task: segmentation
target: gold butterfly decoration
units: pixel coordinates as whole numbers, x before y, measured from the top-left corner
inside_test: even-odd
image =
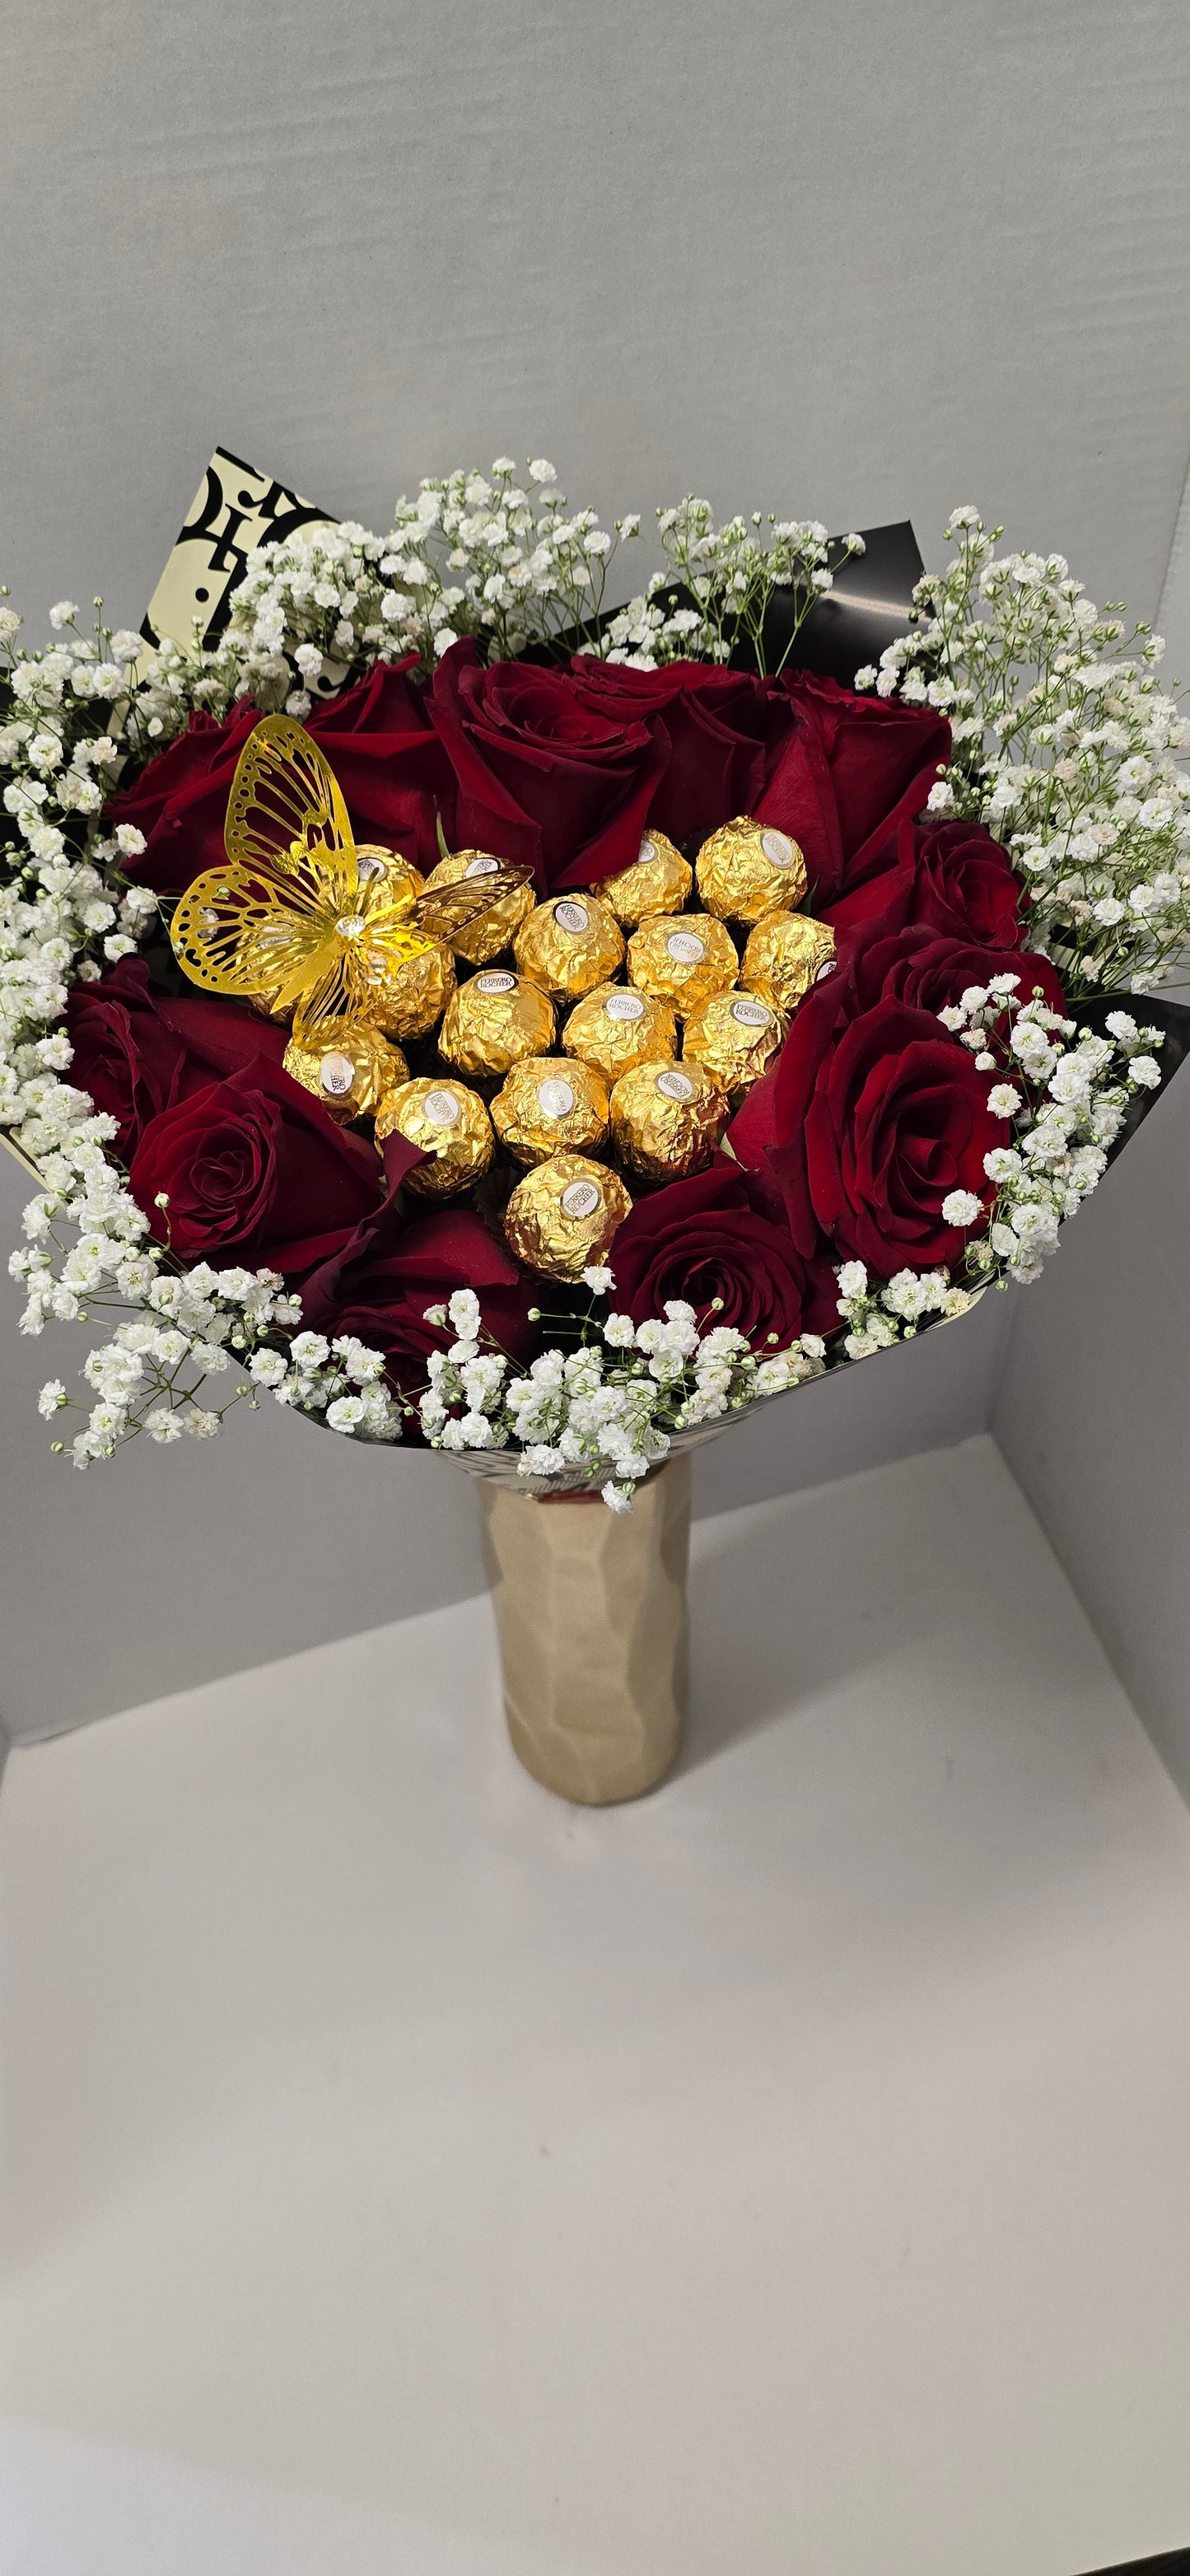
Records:
[[[394,853],[356,845],[339,783],[316,743],[298,722],[280,715],[263,717],[250,735],[233,777],[225,825],[226,863],[204,872],[179,900],[170,928],[174,952],[188,977],[208,991],[266,1003],[280,1017],[292,1010],[294,1039],[301,1045],[331,1024],[382,1019],[385,997],[408,962],[465,928],[497,902],[529,881],[527,868],[492,864],[483,874],[418,894],[414,872]]]

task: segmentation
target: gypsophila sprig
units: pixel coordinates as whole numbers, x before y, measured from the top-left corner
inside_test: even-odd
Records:
[[[820,521],[780,521],[772,514],[735,517],[716,527],[710,502],[689,494],[679,505],[657,510],[657,530],[665,561],[638,596],[610,621],[596,649],[608,660],[648,668],[686,657],[724,664],[740,640],[751,646],[757,669],[775,674],[784,668],[809,610],[833,585],[827,529]],[[789,592],[791,610],[785,641],[777,656],[766,655],[765,620],[775,591]],[[863,551],[863,540],[854,532],[844,540],[839,561]],[[687,597],[677,605],[663,595],[677,586]]]
[[[885,651],[879,669],[857,674],[857,683],[939,709],[951,722],[955,758],[929,800],[934,814],[982,820],[1010,850],[1031,898],[1029,944],[1054,956],[1073,1000],[1100,990],[1152,991],[1174,970],[1190,939],[1190,779],[1177,757],[1190,747],[1190,724],[1157,681],[1164,645],[1143,622],[1129,630],[1114,605],[1101,614],[1060,555],[994,554],[1000,528],[987,529],[974,508],[955,509],[945,535],[958,549],[943,575],[929,575],[917,586],[915,630]]]

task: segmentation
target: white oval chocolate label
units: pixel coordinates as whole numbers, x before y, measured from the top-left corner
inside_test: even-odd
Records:
[[[604,1005],[605,1016],[614,1021],[633,1022],[643,1017],[645,1012],[645,1002],[639,995],[623,991],[609,996]]]
[[[594,1214],[601,1204],[601,1192],[597,1185],[587,1180],[576,1180],[567,1186],[562,1195],[560,1204],[563,1212],[568,1218],[579,1220],[584,1219]]]
[[[751,1027],[762,1027],[767,1025],[772,1017],[765,1004],[740,998],[731,1004],[731,1015],[736,1022]]]
[[[433,1089],[426,1095],[423,1106],[423,1115],[434,1126],[449,1126],[456,1122],[460,1115],[460,1101],[454,1092],[444,1088]]]
[[[641,842],[638,853],[638,864],[646,865],[653,861],[657,855],[656,846],[652,839],[646,836]]]
[[[501,970],[484,973],[476,978],[476,990],[485,995],[502,995],[515,990],[517,979],[513,973]]]
[[[695,1085],[687,1075],[676,1069],[667,1069],[657,1075],[656,1089],[666,1097],[678,1102],[687,1102],[694,1096]]]
[[[555,917],[559,925],[567,932],[576,936],[586,931],[589,925],[590,916],[585,905],[571,901],[561,901],[556,906]]]
[[[350,1093],[355,1077],[355,1069],[350,1059],[343,1052],[332,1051],[322,1057],[320,1065],[320,1086],[330,1096],[340,1098]]]
[[[538,1085],[538,1100],[542,1115],[551,1120],[559,1119],[569,1114],[575,1105],[575,1094],[570,1084],[562,1078],[550,1078]]]
[[[693,964],[700,962],[706,954],[704,941],[694,933],[678,931],[670,935],[666,941],[667,953],[678,962]]]
[[[815,976],[815,982],[822,982],[835,972],[836,960],[832,957],[819,967]]]
[[[771,827],[761,833],[761,850],[771,865],[783,869],[794,865],[798,855],[797,846],[787,835]]]
[[[493,874],[498,872],[500,863],[494,856],[480,855],[468,862],[463,875],[468,880]]]

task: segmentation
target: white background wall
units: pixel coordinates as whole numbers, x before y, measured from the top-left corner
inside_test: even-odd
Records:
[[[208,0],[196,11],[148,0],[11,0],[4,22],[6,160],[1,180],[4,570],[36,634],[48,600],[103,591],[117,620],[136,622],[216,440],[332,507],[382,525],[392,496],[422,474],[503,451],[551,454],[571,495],[612,511],[703,489],[719,504],[821,514],[834,528],[911,514],[929,560],[949,503],[974,498],[1020,542],[1064,549],[1094,593],[1157,609],[1190,443],[1186,16],[1178,0],[903,0],[894,12],[867,0],[677,0],[421,5],[418,0]],[[6,1566],[0,1716],[31,1731],[361,1624],[379,1580],[375,1613],[464,1589],[472,1576],[466,1488],[436,1465],[341,1461],[345,1505],[372,1533],[351,1580],[338,1576],[314,1517],[313,1433],[259,1419],[200,1459],[129,1457],[67,1488],[27,1407],[30,1382],[73,1365],[77,1335],[25,1345],[0,1338]],[[924,1439],[959,1436],[987,1418],[1004,1300],[900,1369],[865,1372],[784,1449],[782,1410],[708,1454],[704,1502],[738,1500],[751,1473],[770,1491]],[[1059,1520],[1066,1418],[1086,1412],[1067,1561],[1080,1564],[1099,1453],[1063,1306],[1078,1265],[1065,1253],[1039,1312],[1051,1321],[1004,1391],[1006,1437],[1036,1500]],[[1143,1467],[1160,1372],[1128,1394],[1125,1272],[1117,1262],[1112,1363],[1150,1516],[1174,1499]],[[1124,1178],[1084,1220],[1108,1264],[1142,1225]],[[198,1569],[210,1601],[143,1618],[168,1567]],[[59,1605],[64,1558],[83,1579],[68,1628]],[[1048,1484],[1025,1450],[1052,1414]],[[1161,1649],[1167,1675],[1190,1640],[1174,1622]],[[0,1207],[23,1194],[8,1166]]]

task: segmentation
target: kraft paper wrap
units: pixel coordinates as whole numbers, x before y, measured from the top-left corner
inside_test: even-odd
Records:
[[[514,1750],[526,1768],[551,1791],[577,1803],[602,1804],[634,1799],[657,1784],[672,1765],[680,1747],[687,1692],[686,1594],[691,1490],[690,1459],[681,1456],[637,1490],[631,1513],[613,1514],[596,1495],[537,1499],[496,1484],[480,1484],[484,1554],[497,1622],[507,1723]]]

